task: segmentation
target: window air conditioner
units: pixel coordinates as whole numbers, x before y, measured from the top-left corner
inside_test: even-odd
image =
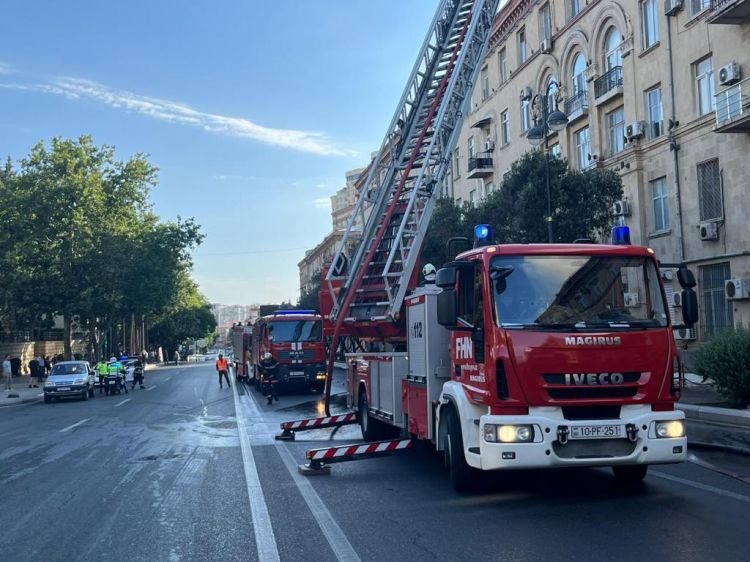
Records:
[[[670,16],[674,15],[682,9],[683,5],[683,0],[665,0],[664,9],[665,15]]]
[[[673,292],[671,296],[671,306],[675,308],[681,308],[682,306],[682,293],[678,291],[679,292]]]
[[[616,200],[612,208],[612,211],[615,216],[630,216],[631,212],[628,202],[625,200]]]
[[[543,53],[547,54],[551,52],[552,48],[552,43],[551,39],[543,39],[540,44],[540,51]]]
[[[623,300],[625,308],[637,308],[639,305],[639,296],[637,292],[627,292],[623,294]]]
[[[531,99],[532,95],[532,91],[531,87],[527,86],[520,90],[520,99],[523,101]]]
[[[714,222],[704,222],[699,225],[700,233],[700,239],[703,241],[716,241],[719,237],[719,233],[718,224]]]
[[[727,86],[734,84],[741,80],[741,72],[740,65],[735,61],[732,62],[720,68],[718,77],[720,85]]]
[[[750,298],[750,279],[744,278],[735,278],[733,279],[729,279],[725,281],[725,295],[728,300],[737,300]]]
[[[674,330],[674,334],[675,340],[696,340],[696,332],[694,328],[679,328],[681,329]]]
[[[639,139],[645,137],[645,123],[641,121],[637,121],[629,124],[626,127],[626,137],[629,142],[635,139]]]

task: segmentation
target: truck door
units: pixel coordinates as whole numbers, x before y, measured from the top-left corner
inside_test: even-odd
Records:
[[[481,261],[477,261],[472,267],[463,267],[459,270],[458,281],[458,325],[462,327],[452,333],[452,346],[453,374],[455,379],[469,386],[481,389],[480,394],[484,393],[486,382],[484,365],[485,361],[485,318],[486,302],[484,290],[485,280]]]

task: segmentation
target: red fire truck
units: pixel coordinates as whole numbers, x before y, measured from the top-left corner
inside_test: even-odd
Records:
[[[251,353],[252,345],[252,327],[249,323],[243,327],[242,323],[232,326],[230,334],[233,352],[235,371],[235,375],[238,381],[243,380],[249,381],[250,377],[252,361]]]
[[[265,353],[270,353],[280,364],[278,378],[280,386],[302,386],[317,392],[324,390],[326,375],[326,354],[323,337],[322,317],[311,310],[279,310],[271,314],[260,318],[253,327],[253,338],[252,353],[253,377],[256,388],[260,389],[261,371],[259,365]]]

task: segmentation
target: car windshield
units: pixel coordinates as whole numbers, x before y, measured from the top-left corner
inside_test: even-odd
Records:
[[[51,371],[51,375],[62,375],[83,374],[87,373],[87,369],[85,364],[79,363],[72,363],[70,364],[57,364],[52,367]]]
[[[638,329],[664,327],[669,323],[654,261],[645,257],[613,256],[500,256],[491,261],[490,275],[493,280],[496,314],[501,327],[520,329],[568,329],[579,330],[609,328],[616,329]]]
[[[297,342],[301,341],[306,342],[320,341],[322,336],[321,326],[321,322],[317,320],[288,320],[286,321],[273,321],[269,323],[269,327],[273,329],[272,334],[274,342]]]

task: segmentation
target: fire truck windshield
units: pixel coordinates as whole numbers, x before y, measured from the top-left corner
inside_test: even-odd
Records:
[[[490,274],[494,290],[496,315],[501,326],[510,329],[572,330],[605,329],[620,330],[658,328],[667,326],[668,320],[654,261],[645,257],[617,256],[498,256],[492,260]]]
[[[282,343],[287,342],[316,342],[321,340],[322,334],[320,321],[310,320],[282,320],[269,322],[269,326],[273,329],[272,334],[274,342]]]

